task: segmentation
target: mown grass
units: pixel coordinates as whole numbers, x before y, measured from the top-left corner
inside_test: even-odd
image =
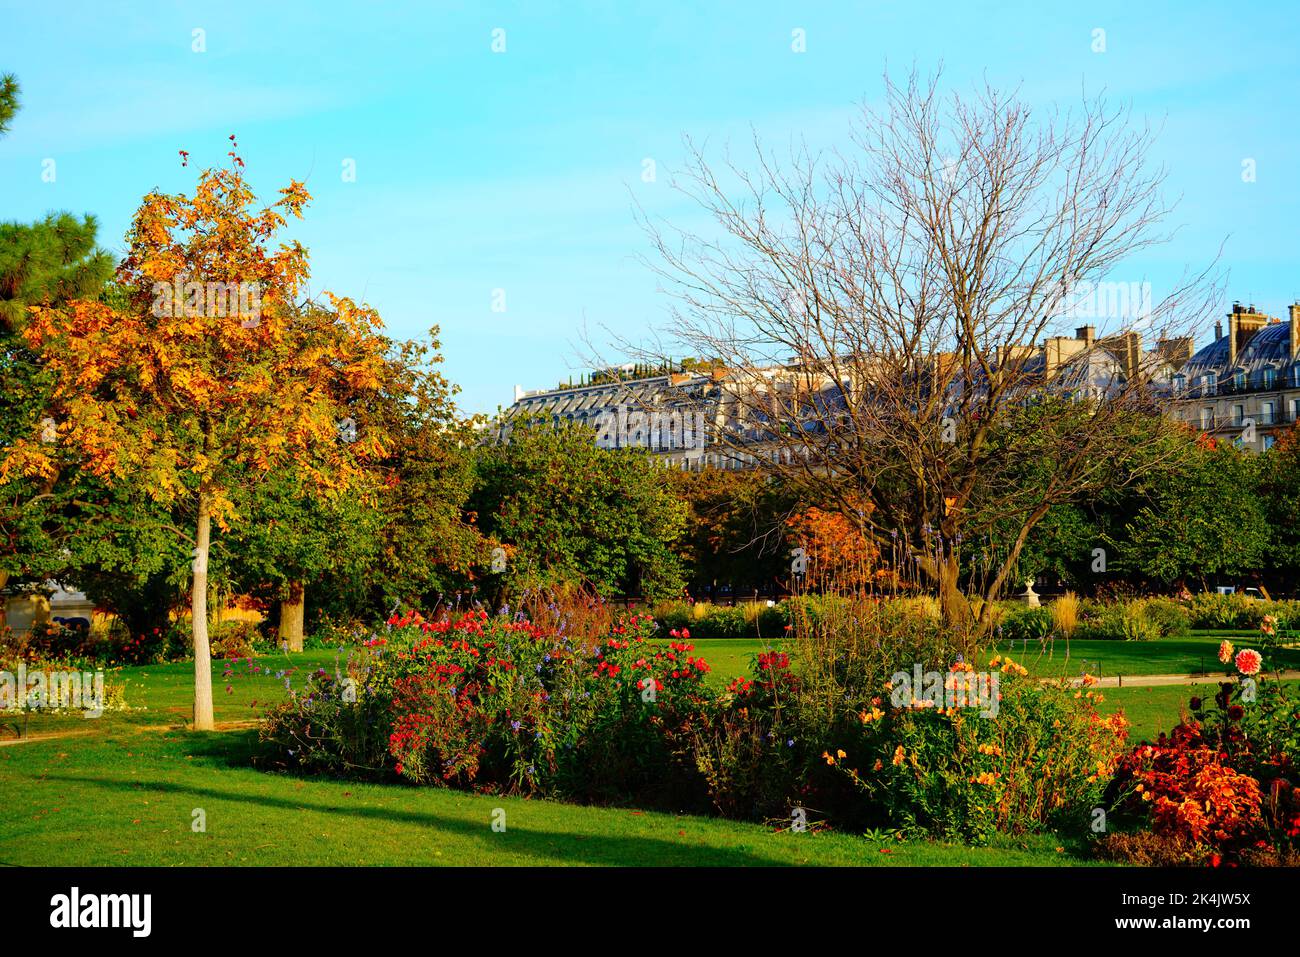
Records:
[[[0,748],[0,865],[550,865],[868,865],[1024,866],[1090,863],[1081,847],[1050,835],[974,848],[922,842],[872,841],[850,834],[801,833],[718,819],[477,795],[437,789],[295,777],[261,772],[247,766],[255,735],[249,731],[202,734],[122,728],[93,738],[46,740]],[[505,812],[505,832],[491,828],[497,808]],[[204,812],[206,831],[194,832],[195,810]]]
[[[1165,638],[1147,642],[1102,640],[1075,640],[1068,643],[1058,639],[1044,646],[1036,642],[1020,643],[1004,642],[998,650],[1013,657],[1035,674],[1043,676],[1077,675],[1085,672],[1102,677],[1168,674],[1194,674],[1222,672],[1223,667],[1216,658],[1221,636],[1191,636],[1178,638]],[[1300,649],[1284,649],[1278,657],[1285,668],[1300,668]],[[1250,645],[1250,637],[1240,637],[1235,643],[1242,647]]]

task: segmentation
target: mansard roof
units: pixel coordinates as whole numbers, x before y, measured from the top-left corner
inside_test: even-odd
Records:
[[[1254,332],[1237,355],[1235,364],[1230,364],[1229,335],[1224,335],[1195,353],[1181,371],[1189,383],[1194,383],[1207,373],[1213,373],[1222,381],[1242,372],[1251,378],[1266,369],[1282,370],[1291,365],[1290,352],[1290,327],[1288,322],[1268,324]]]

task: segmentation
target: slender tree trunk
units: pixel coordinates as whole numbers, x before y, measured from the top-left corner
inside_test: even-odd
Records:
[[[1047,512],[1050,506],[1045,504],[1034,510],[1023,524],[1006,557],[999,568],[992,582],[986,590],[980,619],[981,629],[991,629],[992,621],[993,603],[996,599],[1022,552],[1031,531]]]
[[[287,644],[289,651],[302,651],[304,642],[305,588],[301,581],[291,581],[289,585],[288,597],[281,601],[280,611],[279,634],[281,645]]]
[[[210,540],[210,519],[207,497],[200,493],[193,566],[191,597],[193,647],[195,666],[195,688],[193,718],[193,729],[202,731],[214,729],[213,700],[211,673],[211,656],[208,634],[208,600],[207,575]]]

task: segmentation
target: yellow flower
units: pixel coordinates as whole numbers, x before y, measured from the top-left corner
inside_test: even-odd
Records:
[[[824,751],[822,757],[825,759],[828,766],[833,766],[835,763],[835,758],[829,754],[829,752]]]
[[[898,745],[892,759],[892,764],[895,766],[901,765],[905,758],[905,752],[903,746]]]
[[[847,756],[845,751],[841,749],[836,751],[836,756],[841,759],[845,758]]]

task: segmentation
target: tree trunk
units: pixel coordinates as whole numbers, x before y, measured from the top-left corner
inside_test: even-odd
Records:
[[[6,570],[0,570],[0,632],[7,626],[7,613],[8,597],[3,593],[10,576],[10,572]]]
[[[288,650],[297,652],[303,650],[304,638],[305,590],[303,583],[299,581],[289,582],[288,598],[282,599],[280,609],[279,636],[281,645],[287,644]]]
[[[195,670],[195,685],[193,719],[193,729],[201,731],[214,730],[213,701],[211,674],[211,656],[208,634],[208,597],[207,578],[210,537],[210,518],[206,496],[200,493],[191,595],[192,629]]]
[[[954,551],[938,560],[938,581],[940,605],[944,619],[948,624],[963,630],[970,624],[970,608],[959,582],[960,571],[958,558]]]

